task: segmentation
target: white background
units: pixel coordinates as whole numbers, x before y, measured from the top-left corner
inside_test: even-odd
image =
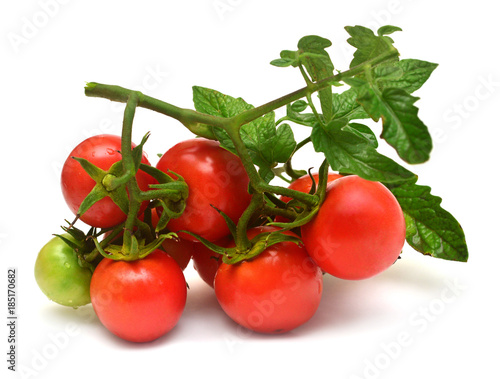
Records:
[[[498,107],[500,83],[497,12],[491,9],[491,1],[306,1],[199,0],[195,1],[31,1],[5,2],[0,6],[1,92],[0,162],[2,170],[0,210],[1,288],[0,314],[4,317],[0,334],[0,376],[6,373],[7,330],[6,307],[7,267],[18,268],[18,369],[24,370],[8,377],[79,378],[130,375],[154,377],[276,377],[377,378],[493,377],[498,371],[498,276],[499,259],[497,176],[499,130]],[[398,25],[405,31],[392,35],[403,58],[416,58],[441,64],[418,93],[420,113],[435,139],[430,162],[410,168],[443,199],[443,207],[453,213],[465,229],[471,257],[466,265],[424,257],[405,246],[402,261],[374,279],[351,283],[325,276],[323,301],[311,322],[283,336],[267,336],[245,332],[226,317],[218,305],[212,290],[200,280],[190,265],[185,273],[190,286],[186,308],[178,325],[168,335],[152,343],[139,345],[120,341],[101,326],[90,305],[75,311],[52,303],[37,289],[32,270],[38,251],[71,215],[60,193],[59,171],[70,150],[90,134],[119,133],[123,105],[115,106],[105,99],[85,98],[83,91],[86,80],[134,88],[179,106],[192,107],[191,86],[198,85],[214,88],[257,105],[302,87],[302,80],[297,70],[276,68],[268,64],[283,49],[295,49],[298,38],[313,33],[330,39],[334,45],[329,51],[337,70],[347,69],[352,54],[343,26],[359,24],[373,28],[386,24]],[[134,139],[137,143],[146,131],[153,133],[145,148],[153,165],[158,154],[191,135],[176,121],[146,110],[139,110],[135,122]],[[311,148],[301,155],[304,166],[318,164]]]

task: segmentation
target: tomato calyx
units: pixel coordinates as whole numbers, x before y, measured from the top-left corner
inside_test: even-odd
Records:
[[[236,246],[230,248],[217,245],[193,233],[184,230],[183,233],[189,234],[196,238],[208,248],[216,253],[220,254],[222,257],[222,262],[228,264],[236,264],[240,262],[250,260],[263,252],[269,247],[282,242],[292,242],[298,245],[303,244],[300,238],[296,236],[281,233],[283,230],[278,230],[274,231],[261,233],[249,240],[249,248],[242,250]]]
[[[68,227],[64,226],[60,227],[64,230],[65,234],[53,234],[63,241],[67,245],[73,249],[73,251],[77,258],[80,267],[89,269],[92,273],[100,261],[100,257],[94,256],[90,259],[88,259],[95,247],[93,242],[93,238],[98,235],[96,229],[92,227],[87,234],[71,225]]]
[[[268,225],[282,228],[286,230],[290,230],[304,225],[313,219],[318,212],[326,196],[326,190],[328,182],[328,164],[326,160],[320,165],[318,182],[317,184],[312,174],[310,168],[308,171],[312,184],[309,194],[318,196],[318,202],[313,207],[304,204],[298,200],[293,199],[286,203],[278,199],[282,203],[284,204],[284,209],[296,215],[292,218],[286,216],[285,213],[275,213],[280,216],[284,216],[292,220],[291,222],[270,222]]]
[[[151,200],[153,208],[161,208],[161,215],[155,228],[155,232],[157,233],[164,229],[170,219],[180,217],[184,211],[189,193],[188,185],[181,176],[169,170],[169,175],[158,169],[149,165],[141,164],[140,169],[150,175],[158,181],[158,184],[154,184],[150,185],[151,190],[143,194],[143,198]]]

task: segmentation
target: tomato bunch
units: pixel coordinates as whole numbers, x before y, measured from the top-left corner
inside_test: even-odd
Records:
[[[124,87],[88,82],[84,94],[125,104],[121,136],[100,135],[87,138],[72,150],[62,167],[61,192],[75,218],[42,248],[35,263],[35,278],[42,292],[53,301],[66,306],[77,307],[91,303],[103,326],[119,337],[134,342],[149,342],[169,332],[181,320],[189,290],[184,272],[190,263],[201,279],[211,287],[222,311],[239,325],[255,332],[277,334],[296,329],[310,320],[321,305],[324,274],[347,280],[364,280],[384,272],[397,261],[405,242],[421,253],[444,259],[467,262],[468,254],[463,229],[454,217],[440,206],[441,198],[432,195],[429,187],[417,184],[418,176],[377,150],[379,141],[371,127],[356,121],[368,119],[383,123],[381,136],[406,164],[421,164],[429,158],[432,147],[431,135],[419,116],[412,93],[423,84],[437,65],[413,59],[401,61],[390,34],[401,30],[394,26],[383,26],[375,33],[366,27],[346,27],[349,44],[357,49],[347,71],[336,73],[326,48],[333,44],[326,38],[310,35],[299,39],[297,51],[283,50],[272,66],[299,68],[307,86],[255,107],[239,97],[233,97],[210,88],[193,86],[194,109],[182,108]],[[144,150],[150,136],[148,132],[137,145],[132,142],[132,127],[138,106],[171,117],[196,136],[170,146],[153,166]],[[311,146],[323,161],[317,171],[296,169],[296,151]],[[301,141],[296,141],[291,124],[311,132]],[[277,120],[275,111],[283,107],[287,114]]]
[[[202,280],[212,287],[223,311],[238,324],[255,331],[265,333],[284,333],[301,325],[313,317],[320,304],[324,273],[347,279],[364,279],[382,272],[397,259],[405,239],[405,223],[401,209],[389,190],[380,183],[367,181],[358,177],[328,173],[324,202],[314,218],[291,232],[276,226],[265,226],[265,219],[254,219],[247,227],[247,241],[251,243],[265,242],[259,253],[235,263],[229,260],[230,251],[236,248],[235,233],[231,231],[251,202],[249,178],[239,157],[221,147],[217,141],[199,138],[178,143],[163,154],[155,168],[173,179],[182,178],[190,190],[181,215],[168,221],[165,228],[157,229],[165,209],[153,201],[141,201],[133,234],[141,235],[141,224],[147,224],[153,234],[169,233],[155,249],[140,259],[117,259],[113,252],[97,255],[98,259],[86,263],[85,258],[92,254],[86,246],[102,234],[101,242],[108,241],[116,247],[124,243],[126,212],[109,196],[96,201],[82,214],[78,214],[82,203],[96,187],[97,181],[79,160],[84,159],[105,173],[122,160],[120,136],[102,135],[86,139],[71,152],[63,167],[61,181],[62,192],[70,209],[81,221],[90,226],[93,233],[78,237],[76,232],[55,237],[42,248],[35,263],[35,277],[42,291],[52,300],[63,305],[76,307],[91,303],[102,324],[114,334],[129,341],[144,342],[158,338],[173,328],[181,317],[186,303],[187,289],[183,271],[192,259],[194,268]],[[314,192],[319,180],[319,173],[303,176],[292,182],[288,188],[304,193]],[[137,186],[144,192],[159,183],[142,165],[135,175]],[[290,197],[280,196],[287,209],[297,210]],[[294,221],[278,215],[275,221],[287,224]],[[287,237],[275,242],[268,242],[277,234]],[[151,166],[144,152],[140,164]]]

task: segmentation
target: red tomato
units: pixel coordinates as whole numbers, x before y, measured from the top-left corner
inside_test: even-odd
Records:
[[[95,185],[95,181],[89,176],[81,166],[79,162],[71,157],[85,158],[96,166],[104,170],[108,170],[114,163],[122,159],[120,152],[121,148],[121,137],[113,135],[97,135],[89,138],[80,143],[70,154],[63,166],[61,178],[61,183],[63,195],[72,212],[76,215],[82,202]],[[96,203],[79,218],[89,225],[100,228],[106,228],[114,226],[126,220],[126,214],[112,201],[110,197],[105,197]],[[147,190],[149,184],[155,183],[154,178],[139,170],[136,177],[139,186],[143,191]],[[150,164],[144,154],[141,163]],[[143,208],[148,204],[144,203]]]
[[[309,193],[312,187],[312,181],[309,175],[304,175],[291,183],[288,188],[305,193]],[[327,181],[329,183],[339,178],[343,177],[342,175],[334,173],[329,173]],[[289,222],[289,219],[281,216],[276,216],[276,222]],[[286,196],[280,196],[281,200],[287,203],[292,199]],[[319,178],[319,173],[312,174],[317,186]]]
[[[147,342],[156,339],[170,331],[178,322],[185,306],[187,293],[185,279],[182,271],[174,259],[158,249],[144,258],[133,262],[116,261],[105,258],[98,265],[92,277],[90,287],[90,295],[93,307],[102,324],[112,333],[123,339],[134,342]]]
[[[186,208],[180,218],[169,220],[168,229],[174,232],[181,230],[186,230],[199,235],[212,242],[229,234],[229,230],[224,219],[211,205],[225,213],[236,223],[250,201],[250,196],[248,192],[249,179],[239,158],[235,155],[220,147],[220,142],[198,138],[181,142],[170,149],[162,156],[156,167],[165,172],[170,170],[182,176],[188,185],[189,191]],[[192,236],[182,235],[183,238],[194,240]]]
[[[193,255],[194,246],[196,242],[191,241],[180,238],[178,240],[174,239],[166,239],[162,244],[162,246],[168,254],[175,260],[182,270],[186,268],[190,261]]]
[[[162,246],[168,254],[174,258],[183,271],[186,268],[193,255],[193,251],[195,247],[196,243],[182,238],[177,239],[166,239],[162,244]],[[156,226],[159,220],[157,212],[153,211],[151,214],[151,220],[153,227],[157,227]],[[143,215],[139,218],[143,221]]]
[[[222,256],[219,254],[214,252],[206,247],[200,242],[196,242],[193,251],[193,267],[198,273],[201,279],[213,288],[214,286],[214,279],[217,271],[222,262]],[[231,234],[215,242],[219,246],[228,246],[232,239]]]
[[[343,279],[363,279],[371,277],[383,271],[392,265],[398,257],[405,242],[406,227],[403,213],[399,204],[391,192],[381,183],[369,181],[356,176],[348,176],[335,181],[328,186],[326,198],[315,218],[301,228],[302,238],[307,250],[316,263],[326,272]]]
[[[312,317],[318,308],[321,299],[323,278],[321,270],[311,259],[304,248],[291,242],[283,242],[270,247],[253,259],[232,265],[222,263],[217,272],[214,284],[216,296],[222,308],[234,321],[248,329],[264,333],[283,333],[302,325]],[[271,227],[258,227],[248,231],[249,239],[262,232],[276,230]]]

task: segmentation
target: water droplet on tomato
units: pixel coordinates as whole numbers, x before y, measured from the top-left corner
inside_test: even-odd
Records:
[[[111,148],[107,148],[106,150],[109,155],[113,155],[117,152],[115,150]]]
[[[66,263],[65,261],[64,266],[69,269],[71,266],[67,261]]]

